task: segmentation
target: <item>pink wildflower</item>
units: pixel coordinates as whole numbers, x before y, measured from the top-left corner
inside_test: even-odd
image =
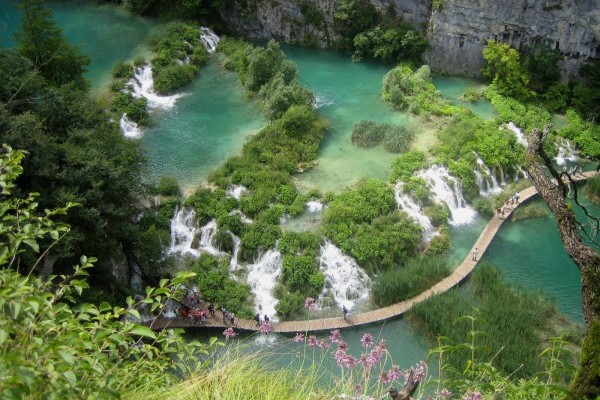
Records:
[[[300,333],[296,333],[295,337],[294,337],[293,341],[297,343],[300,343],[304,341],[304,334]]]
[[[440,391],[439,395],[441,399],[448,399],[452,396],[452,392],[450,392],[447,388],[446,390],[445,388]]]
[[[388,374],[384,369],[383,371],[381,371],[379,376],[378,378],[378,382],[381,383],[389,383],[389,379]]]
[[[361,339],[361,342],[364,347],[370,347],[373,343],[373,338],[371,334],[367,333],[366,334],[365,333]]]
[[[314,298],[310,297],[307,297],[305,301],[305,308],[310,309],[314,309],[315,307],[315,302]]]
[[[390,381],[391,382],[397,380],[399,380],[403,375],[403,373],[398,365],[393,365],[389,372],[388,373],[388,377]]]
[[[356,384],[354,388],[354,391],[356,395],[357,395],[361,394],[363,390],[363,386],[359,384]]]
[[[331,342],[335,343],[339,343],[339,342],[341,339],[341,335],[340,330],[333,330],[332,332],[331,330],[330,338]]]
[[[425,368],[426,366],[424,362],[422,360],[417,366],[415,369],[415,381],[419,382],[420,381],[421,381],[425,372]]]
[[[381,339],[378,345],[378,349],[381,351],[385,351],[387,349],[387,345],[385,341],[385,340]]]
[[[466,400],[482,400],[482,396],[481,395],[478,391],[472,392],[469,389],[465,395],[463,399]]]
[[[259,328],[259,331],[262,333],[267,334],[273,331],[273,329],[270,323],[262,323]]]
[[[355,368],[356,368],[357,364],[356,359],[353,355],[347,355],[343,362],[343,365],[347,368],[351,370]]]
[[[330,345],[326,340],[322,339],[320,340],[319,341],[319,346],[322,350],[326,350],[328,349]]]
[[[228,339],[234,338],[237,334],[233,329],[233,328],[229,327],[231,328],[227,328],[223,333],[224,336]]]
[[[346,350],[348,346],[347,347],[347,343],[341,340],[339,341],[338,342],[338,347],[343,350]]]
[[[343,366],[345,361],[347,357],[345,350],[341,349],[338,348],[334,353],[334,359],[335,359],[338,366]]]
[[[307,344],[309,345],[307,346],[313,347],[317,346],[318,342],[318,340],[315,335],[310,335],[312,336],[309,336]]]

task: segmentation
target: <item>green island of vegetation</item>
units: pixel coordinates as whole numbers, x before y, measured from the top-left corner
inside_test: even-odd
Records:
[[[490,40],[484,50],[486,89],[467,94],[466,99],[488,98],[498,116],[487,122],[465,107],[445,101],[432,83],[430,67],[418,64],[428,44],[422,33],[389,10],[383,17],[369,1],[342,0],[333,15],[334,30],[341,38],[336,46],[351,53],[356,61],[366,57],[401,62],[383,78],[381,96],[392,108],[410,111],[419,122],[409,128],[365,120],[354,126],[351,143],[363,147],[381,146],[399,155],[392,163],[388,180],[368,178],[339,193],[299,192],[293,177],[315,165],[329,124],[313,106],[315,94],[298,81],[298,70],[274,40],[260,48],[238,38],[222,38],[218,48],[221,67],[236,73],[248,96],[261,102],[268,124],[244,143],[243,150],[210,174],[207,183],[183,199],[176,179],[164,176],[156,185],[143,183],[145,159],[141,141],[124,139],[116,123],[124,113],[141,127],[153,124],[146,99],[132,97],[129,82],[138,68],[151,64],[156,92],[171,95],[194,79],[209,55],[200,42],[198,22],[167,22],[152,33],[148,42],[155,57],[114,66],[110,100],[93,98],[82,74],[91,60],[66,41],[41,0],[22,0],[23,21],[15,35],[16,49],[0,49],[0,138],[5,145],[0,153],[0,239],[0,396],[4,398],[98,398],[283,399],[380,398],[394,395],[389,385],[397,386],[400,398],[487,398],[532,399],[594,398],[600,394],[600,321],[598,315],[598,252],[590,246],[589,264],[583,268],[586,332],[563,319],[542,295],[507,285],[493,265],[480,265],[467,284],[418,305],[405,317],[431,341],[430,361],[403,371],[389,359],[388,345],[364,334],[360,345],[344,343],[338,330],[323,339],[302,331],[288,341],[296,356],[286,370],[275,370],[266,357],[214,338],[203,342],[186,339],[182,330],[167,329],[156,332],[139,322],[164,312],[167,302],[182,301],[190,285],[198,288],[204,300],[235,311],[237,317],[252,318],[255,306],[249,286],[229,271],[230,258],[207,254],[183,260],[186,272],[176,273],[176,257],[165,257],[172,218],[177,207],[193,208],[199,225],[216,221],[216,248],[231,254],[236,236],[241,242],[239,261],[249,263],[274,247],[282,253],[282,272],[274,291],[277,315],[283,319],[315,317],[310,300],[328,288],[318,260],[319,247],[328,240],[354,259],[373,278],[370,300],[379,308],[413,297],[452,272],[444,257],[450,247],[449,207],[433,199],[427,181],[417,173],[434,165],[445,165],[478,211],[491,216],[514,194],[531,184],[517,181],[497,195],[481,197],[475,172],[480,162],[514,176],[540,162],[523,148],[506,125],[511,122],[526,132],[544,129],[556,111],[566,114],[566,126],[546,133],[542,156],[556,152],[554,142],[567,138],[577,145],[581,155],[597,163],[600,153],[597,60],[584,65],[582,82],[563,84],[558,66],[561,56],[544,43],[520,51]],[[216,5],[183,0],[171,5],[161,1],[125,0],[128,10],[174,18],[210,19]],[[326,204],[319,229],[311,233],[282,230],[280,218],[300,216],[311,199]],[[394,189],[401,183],[401,191],[419,201],[438,234],[425,243],[421,227],[396,205]],[[422,124],[437,126],[439,145],[427,152],[410,147]],[[309,1],[298,6],[313,27],[324,26],[324,17]],[[148,288],[136,294],[122,278],[137,267]],[[586,196],[598,203],[600,178],[592,178],[586,186]],[[531,218],[548,213],[533,203],[514,218]],[[339,372],[323,368],[325,358],[336,360]],[[236,185],[246,189],[238,199],[227,194]],[[359,357],[346,350],[346,345],[358,345]],[[224,331],[228,341],[237,334],[232,328]]]

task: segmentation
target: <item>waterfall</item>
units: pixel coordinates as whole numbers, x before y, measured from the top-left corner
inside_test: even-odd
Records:
[[[448,222],[452,225],[460,225],[470,223],[473,219],[476,213],[474,209],[467,205],[462,194],[462,190],[459,183],[454,177],[450,176],[446,167],[437,165],[433,165],[426,170],[420,170],[419,175],[428,183],[436,201],[441,202],[445,202],[448,206],[451,212],[451,220]]]
[[[213,53],[216,49],[220,39],[210,28],[204,27],[200,27],[200,38],[204,46],[209,53]]]
[[[215,239],[217,231],[217,225],[216,220],[213,219],[200,229],[201,235],[200,233],[199,248],[200,250],[216,256],[222,256],[226,254],[218,250],[215,246]]]
[[[216,256],[224,256],[225,254],[217,249],[214,245],[217,229],[217,225],[214,219],[201,228],[198,225],[195,210],[192,208],[176,208],[174,217],[171,221],[171,240],[168,252],[172,254],[176,253],[184,255],[189,254],[195,257],[199,257],[203,251]],[[194,242],[199,238],[197,248],[193,248]]]
[[[130,286],[136,294],[137,293],[142,293],[143,285],[142,272],[138,265],[134,262],[136,261],[131,260]]]
[[[324,206],[323,204],[317,201],[310,201],[306,203],[306,205],[309,213],[310,212],[317,212],[322,211],[322,210]]]
[[[578,160],[577,152],[574,148],[571,141],[565,139],[563,140],[557,140],[556,145],[558,148],[558,153],[555,159],[556,164],[560,166],[567,166],[567,162],[577,162]]]
[[[367,300],[369,295],[370,281],[369,277],[358,265],[354,259],[342,253],[340,249],[327,240],[324,245],[320,247],[321,252],[320,257],[320,269],[325,275],[326,285],[332,292],[338,307],[346,306],[347,310],[352,310],[355,306],[357,302]],[[328,289],[324,289],[325,294]]]
[[[324,95],[316,93],[315,96],[312,106],[314,107],[312,108],[318,109],[322,107],[325,107],[334,104],[334,100],[330,100]]]
[[[494,194],[500,193],[502,190],[497,181],[495,169],[491,170],[489,168],[485,163],[478,155],[477,153],[473,152],[476,157],[476,161],[479,167],[480,171],[475,170],[476,180],[479,187],[480,195],[483,196],[488,196]],[[504,176],[502,171],[502,181],[504,181]]]
[[[255,298],[255,312],[269,315],[272,321],[278,321],[275,317],[276,312],[275,307],[278,302],[273,296],[273,291],[277,283],[281,273],[282,261],[281,253],[275,249],[271,249],[259,257],[259,258],[254,264],[248,265],[248,269],[247,282],[250,286]]]
[[[420,206],[409,196],[402,191],[403,182],[398,182],[395,187],[395,198],[399,208],[405,212],[421,226],[423,233],[423,241],[427,244],[434,235],[435,235],[434,228],[430,220],[423,212]]]
[[[505,186],[507,185],[505,178],[505,176],[504,171],[502,166],[500,164],[499,168],[500,172],[500,176],[501,180],[500,181],[500,185]],[[495,174],[495,171],[494,172]]]
[[[526,148],[527,148],[528,144],[527,140],[521,129],[512,122],[509,122],[507,126],[508,129],[514,133],[517,139],[517,142]]]
[[[175,105],[176,100],[182,96],[181,94],[177,94],[169,96],[162,96],[157,94],[154,89],[152,70],[150,64],[144,64],[143,66],[136,68],[134,77],[128,81],[128,84],[131,88],[131,93],[132,97],[137,98],[143,97],[147,100],[147,104],[150,109],[160,108],[167,109]]]
[[[241,200],[240,199],[243,194],[243,193],[247,192],[247,188],[241,185],[234,185],[227,188],[227,195],[237,200]]]
[[[514,180],[517,181],[519,180],[519,174],[521,174],[523,178],[527,179],[528,177],[528,175],[526,171],[519,165],[517,165],[516,168],[515,176]]]
[[[238,262],[239,252],[241,248],[241,239],[237,236],[230,232],[228,232],[230,235],[234,244],[234,247],[230,262],[230,264],[229,268],[230,272],[233,272],[237,270],[239,265]]]
[[[231,216],[238,216],[242,222],[246,224],[250,224],[253,223],[253,220],[248,217],[241,211],[237,209],[233,210],[228,214]]]
[[[171,221],[171,240],[168,253],[190,254],[195,257],[200,257],[200,250],[192,248],[193,241],[199,233],[199,229],[194,208],[182,208],[176,207],[175,214]]]
[[[119,122],[119,126],[122,133],[125,137],[132,138],[136,138],[141,136],[142,134],[141,130],[136,123],[128,119],[126,113],[123,114]]]

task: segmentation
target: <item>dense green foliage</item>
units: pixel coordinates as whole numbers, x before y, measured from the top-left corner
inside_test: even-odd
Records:
[[[62,31],[52,19],[52,10],[44,7],[44,0],[24,0],[18,5],[23,12],[19,29],[15,33],[15,38],[18,53],[31,61],[38,72],[49,84],[59,86],[67,84],[71,84],[81,89],[85,89],[88,85],[82,75],[85,71],[85,67],[92,61],[77,48],[68,43],[62,35]]]
[[[153,386],[168,386],[178,380],[177,376],[197,372],[202,365],[198,357],[209,349],[194,341],[184,341],[179,331],[153,332],[150,328],[129,322],[133,318],[140,319],[140,314],[151,315],[162,307],[163,300],[180,295],[178,289],[186,275],[173,278],[172,288],[166,286],[167,280],[161,281],[159,289],[147,288],[145,296],[136,303],[129,296],[126,307],[112,306],[104,302],[97,305],[86,303],[74,304],[88,287],[86,277],[95,259],[82,256],[70,275],[48,276],[44,279],[33,276],[31,272],[42,259],[48,246],[55,245],[69,228],[55,222],[57,215],[76,210],[70,205],[40,214],[33,193],[19,198],[14,181],[23,171],[19,164],[23,154],[5,147],[0,157],[0,186],[3,190],[0,195],[3,223],[0,230],[0,307],[3,311],[0,315],[0,397],[5,398],[119,398],[119,392]],[[36,256],[31,258],[18,257],[24,253],[24,246]],[[171,356],[176,354],[179,362],[173,365]]]
[[[390,174],[390,181],[395,182],[399,180],[408,181],[416,171],[425,167],[426,166],[424,153],[416,150],[413,150],[397,157],[393,162]]]
[[[518,287],[510,287],[501,279],[499,270],[485,263],[480,263],[472,275],[471,280],[467,287],[450,291],[419,304],[410,311],[410,317],[422,331],[432,338],[445,337],[449,343],[461,343],[465,341],[464,333],[471,328],[469,320],[459,318],[464,315],[477,315],[477,330],[486,332],[485,336],[478,335],[476,344],[480,359],[496,358],[494,363],[499,370],[520,377],[533,376],[541,367],[538,355],[542,349],[540,335],[550,330],[550,318],[555,314],[555,310],[540,294],[532,293]],[[456,371],[460,371],[471,357],[471,353],[467,347],[462,350],[445,355],[445,359]],[[496,348],[500,337],[503,349]]]
[[[216,304],[220,307],[225,307],[229,310],[235,312],[236,317],[245,318],[251,318],[253,314],[253,302],[250,295],[250,289],[248,285],[239,283],[232,279],[229,274],[229,260],[225,258],[220,259],[204,252],[198,259],[194,259],[188,269],[196,274],[189,280],[200,292],[204,301]]]
[[[401,64],[388,72],[384,78],[383,85],[382,96],[383,100],[388,101],[397,109],[406,109],[411,112],[417,114],[430,113],[434,115],[445,116],[450,116],[461,112],[462,110],[443,99],[431,81],[430,73],[430,69],[426,64],[414,71],[409,65]]]
[[[598,175],[592,179],[588,179],[585,188],[585,193],[588,198],[593,201],[597,204],[600,204],[600,176]]]
[[[596,160],[600,159],[600,125],[596,124],[596,123],[583,120],[576,112],[570,110],[566,113],[568,124],[558,132],[563,136],[573,140],[578,146],[582,155],[590,158]]]
[[[155,54],[152,63],[154,86],[157,91],[162,94],[170,94],[193,80],[202,64],[206,62],[208,54],[200,39],[199,29],[198,25],[179,22],[170,22],[157,28],[150,34],[149,43]]]
[[[176,177],[169,177],[165,176],[160,178],[157,187],[157,191],[159,195],[166,196],[175,196],[180,197],[180,189]]]
[[[387,124],[379,124],[371,120],[366,120],[355,124],[352,131],[351,140],[353,144],[362,147],[372,147],[378,145],[383,144],[384,148],[390,152],[399,153],[407,151],[411,142],[414,137],[414,132],[403,126]]]
[[[337,45],[342,48],[353,52],[353,58],[358,59],[365,57],[379,58],[386,61],[409,60],[418,62],[421,56],[428,47],[428,43],[422,33],[415,29],[401,18],[395,15],[395,7],[391,7],[387,15],[379,15],[374,5],[366,0],[343,0],[336,3],[338,4],[333,16],[334,30],[343,37]]]
[[[373,284],[371,288],[371,300],[379,307],[385,307],[413,297],[423,292],[450,274],[451,271],[445,260],[436,257],[426,256],[409,260],[404,266],[389,269],[381,274]]]
[[[384,270],[396,265],[400,265],[417,253],[417,248],[421,238],[421,228],[403,212],[397,209],[392,189],[382,181],[374,179],[367,179],[362,181],[353,189],[339,194],[329,205],[324,214],[322,227],[324,234],[328,237],[344,252],[353,256],[361,266],[371,271]]]
[[[525,68],[520,62],[520,55],[518,51],[512,48],[508,44],[488,40],[487,44],[484,48],[483,52],[484,64],[482,71],[483,76],[489,79],[493,84],[497,86],[499,92],[503,95],[517,99],[525,100],[531,96],[532,92],[528,89],[529,81],[529,76]]]

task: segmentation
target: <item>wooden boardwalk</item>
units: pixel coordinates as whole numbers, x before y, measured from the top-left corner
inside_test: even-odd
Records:
[[[492,240],[503,223],[516,207],[537,194],[536,188],[532,186],[520,192],[519,203],[509,208],[502,220],[496,214],[488,223],[462,263],[455,269],[453,273],[427,290],[412,298],[383,308],[348,316],[346,321],[341,317],[280,322],[271,324],[274,332],[287,333],[320,331],[346,328],[383,321],[402,315],[415,305],[435,295],[443,293],[456,286],[464,280],[473,270],[489,246]],[[235,324],[223,323],[221,313],[217,312],[216,319],[209,319],[202,325],[193,323],[187,320],[158,318],[147,323],[152,329],[159,330],[170,327],[175,328],[202,328],[206,327],[219,328],[233,327],[235,329],[250,331],[259,331],[255,321],[251,320],[236,319]],[[595,175],[596,171],[590,171],[572,177],[578,181],[587,179]],[[476,247],[478,251],[477,261],[472,260],[472,252]]]

